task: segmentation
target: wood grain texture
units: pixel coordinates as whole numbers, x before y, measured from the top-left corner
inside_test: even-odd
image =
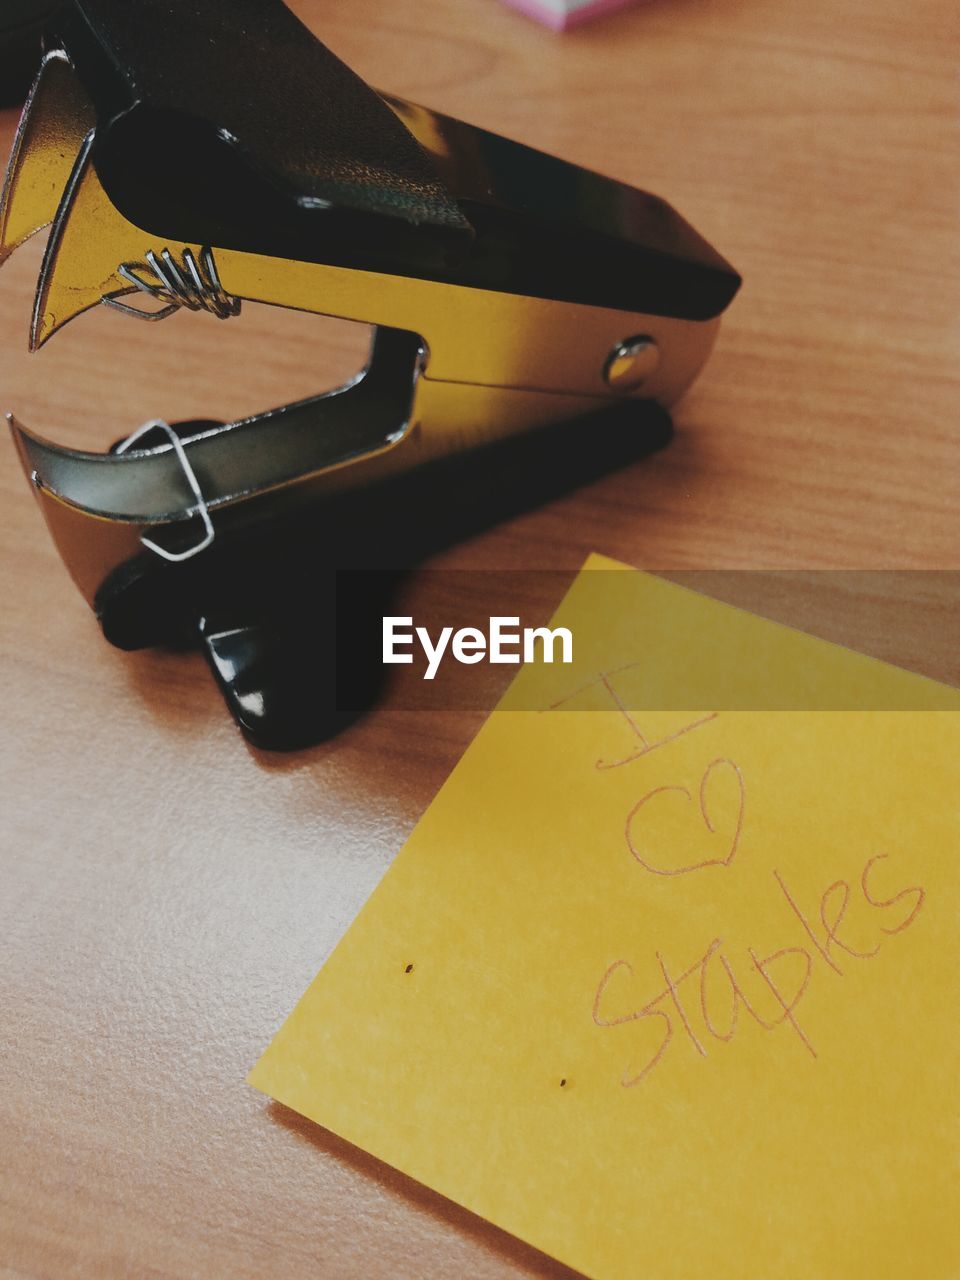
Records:
[[[352,919],[481,721],[479,713],[408,714],[384,706],[330,745],[284,759],[249,752],[228,722],[200,658],[109,650],[58,561],[7,441],[0,448],[0,661],[3,671],[0,767],[0,1275],[25,1278],[461,1277],[564,1276],[565,1269],[261,1098],[242,1083],[246,1071]],[[447,567],[574,569],[593,548],[648,568],[960,568],[956,101],[957,13],[953,0],[806,0],[656,0],[557,38],[492,0],[298,0],[297,12],[371,82],[651,189],[670,200],[739,267],[747,280],[704,377],[677,412],[677,438],[666,451],[436,558]],[[223,332],[205,317],[178,317],[157,330],[104,313],[82,318],[34,358],[25,349],[38,245],[16,254],[0,276],[0,399],[28,424],[63,441],[102,447],[149,416],[229,416],[309,393],[360,362],[363,336],[341,326],[257,308]],[[903,620],[895,653],[941,675],[956,658],[921,607]],[[865,620],[840,636],[875,650],[885,642]],[[10,113],[0,116],[4,147],[15,125]]]

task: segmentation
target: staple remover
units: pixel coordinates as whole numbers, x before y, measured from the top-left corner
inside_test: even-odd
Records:
[[[112,642],[128,649],[190,636],[204,649],[232,711],[250,738],[264,745],[288,745],[294,693],[277,694],[280,659],[269,658],[283,611],[270,561],[287,536],[302,550],[319,518],[326,564],[357,563],[357,538],[389,563],[408,526],[423,525],[433,493],[450,507],[450,489],[491,462],[506,475],[513,443],[538,441],[534,472],[559,471],[561,454],[584,477],[603,442],[605,417],[638,439],[658,437],[671,407],[701,371],[741,278],[663,199],[366,85],[278,0],[68,0],[45,10],[40,68],[23,110],[0,201],[0,263],[33,234],[50,227],[30,324],[33,351],[90,308],[111,307],[118,325],[167,321],[185,308],[227,322],[252,302],[361,321],[374,329],[369,364],[351,384],[238,421],[168,423],[154,404],[127,438],[101,453],[64,449],[10,416],[14,441],[53,538],[72,576]],[[570,422],[595,424],[573,436],[562,432]],[[299,654],[312,650],[300,627]]]

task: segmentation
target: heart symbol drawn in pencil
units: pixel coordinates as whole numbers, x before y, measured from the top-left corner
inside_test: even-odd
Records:
[[[685,874],[711,866],[729,866],[737,852],[743,828],[745,804],[745,788],[742,774],[736,763],[726,758],[719,758],[709,764],[702,777],[699,789],[699,808],[704,825],[711,836],[718,834],[711,813],[708,797],[710,781],[716,770],[731,771],[736,780],[738,795],[737,815],[731,841],[725,856],[708,858],[682,866],[672,867],[657,864],[662,860],[639,848],[634,832],[637,817],[656,797],[677,794],[692,802],[691,792],[685,787],[677,785],[667,785],[656,788],[642,797],[628,814],[625,825],[625,837],[630,852],[639,864],[652,873],[671,876]]]

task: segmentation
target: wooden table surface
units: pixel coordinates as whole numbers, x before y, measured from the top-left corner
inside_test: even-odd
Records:
[[[568,1275],[566,1269],[260,1097],[243,1076],[363,903],[483,719],[478,712],[412,713],[384,706],[328,745],[285,758],[252,752],[231,726],[200,657],[110,650],[60,564],[7,440],[0,449],[0,660],[3,672],[0,755],[0,1275],[22,1278],[111,1277],[487,1277]],[[330,46],[373,83],[653,190],[672,201],[745,275],[706,374],[676,412],[677,437],[667,450],[436,557],[446,567],[575,569],[592,548],[647,568],[959,568],[960,418],[958,414],[957,15],[954,0],[803,0],[654,0],[559,38],[491,0],[300,0],[294,7]],[[180,316],[157,329],[101,312],[80,319],[34,358],[25,353],[38,243],[16,254],[0,275],[0,399],[27,424],[62,441],[101,448],[148,417],[231,417],[313,392],[359,362],[364,336],[342,325],[253,307],[225,334],[206,317]],[[917,608],[898,641],[906,662],[949,677],[954,648]],[[882,652],[885,632],[854,625],[848,639]],[[4,147],[16,121],[0,115]]]

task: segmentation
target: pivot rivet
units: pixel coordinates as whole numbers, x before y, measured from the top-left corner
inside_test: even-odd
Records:
[[[613,348],[603,368],[605,381],[614,390],[628,392],[637,388],[655,372],[660,362],[660,352],[654,339],[648,335],[639,335],[625,340]]]

